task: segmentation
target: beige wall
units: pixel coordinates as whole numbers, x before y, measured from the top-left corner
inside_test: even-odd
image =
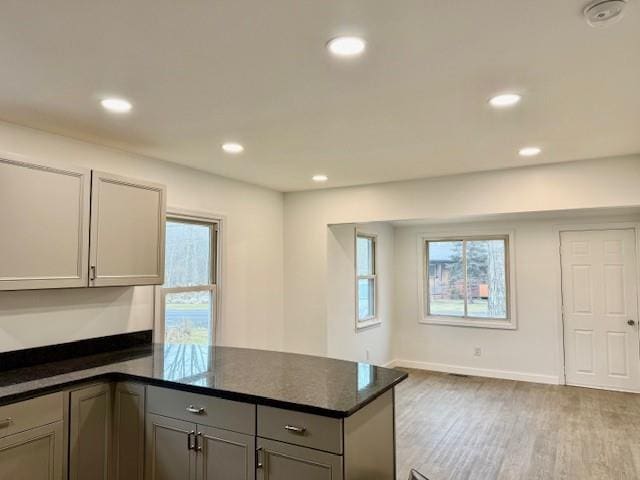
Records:
[[[282,348],[283,330],[283,233],[283,194],[266,189],[227,179],[169,163],[102,147],[5,123],[0,123],[0,154],[30,161],[77,165],[166,184],[168,188],[168,206],[223,215],[225,219],[223,237],[223,306],[219,343],[277,349]],[[0,292],[0,351],[4,351],[151,328],[153,321],[153,287],[137,287],[23,292]]]

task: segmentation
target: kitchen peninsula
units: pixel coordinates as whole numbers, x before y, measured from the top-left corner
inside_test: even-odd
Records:
[[[84,352],[87,342],[32,351],[32,366],[0,371],[0,479],[63,479],[104,478],[148,480],[206,478],[281,480],[303,478],[310,480],[395,479],[394,387],[408,375],[404,372],[365,364],[297,354],[227,347],[145,343],[149,333],[103,340],[119,346],[114,350],[104,349],[104,343],[97,343],[91,355],[70,356],[69,351]],[[24,365],[26,351],[17,361],[10,352],[0,355],[3,366]]]

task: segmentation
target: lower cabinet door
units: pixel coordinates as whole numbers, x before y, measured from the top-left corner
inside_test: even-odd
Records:
[[[51,424],[8,436],[0,440],[0,480],[63,480],[63,421]]]
[[[255,480],[255,437],[234,432],[198,425],[197,441],[198,463],[198,480]]]
[[[148,413],[146,420],[145,465],[145,480],[196,480],[196,457],[195,442],[196,424]]]
[[[341,456],[275,441],[258,438],[257,444],[258,450],[257,480],[290,480],[294,479],[315,480],[343,480],[343,465]]]
[[[143,480],[144,452],[144,436],[145,386],[137,383],[120,382],[115,385],[114,391],[112,463],[113,473],[111,480]]]
[[[92,385],[70,392],[70,421],[69,438],[70,444],[69,467],[69,480],[108,480],[110,467],[112,394],[112,386],[109,382],[102,384]]]

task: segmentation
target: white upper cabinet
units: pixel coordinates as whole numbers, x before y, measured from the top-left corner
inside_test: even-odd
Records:
[[[93,171],[92,176],[90,259],[90,286],[143,285],[163,284],[164,279],[164,245],[166,190],[164,186],[152,183],[125,178],[102,172]]]
[[[76,168],[59,168],[4,159],[0,159],[0,290],[13,290],[55,288],[86,287],[88,280],[89,220],[90,171]]]

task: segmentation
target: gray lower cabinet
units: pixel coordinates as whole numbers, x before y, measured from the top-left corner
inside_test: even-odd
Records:
[[[255,436],[198,425],[194,423],[154,414],[148,414],[146,424],[146,480],[255,480]]]
[[[69,468],[69,480],[108,480],[109,476],[112,406],[112,385],[108,383],[89,386],[70,392],[70,416],[69,439],[70,445]]]
[[[312,414],[246,403],[130,382],[105,382],[76,387],[72,391],[59,392],[0,407],[0,480],[299,480],[394,480],[395,476],[393,391],[386,392],[365,407],[345,419],[330,418]]]
[[[64,437],[65,433],[64,410],[64,394],[59,392],[0,407],[0,480],[62,480],[66,477],[64,460],[65,456]]]
[[[144,465],[145,409],[145,385],[129,382],[120,382],[115,385],[114,391],[112,455],[111,463],[112,467],[112,480],[143,480]]]
[[[151,386],[147,388],[147,409],[145,453],[146,457],[145,480],[255,480],[255,436],[256,408],[255,404],[243,403],[210,396]]]
[[[267,439],[258,438],[257,442],[258,452],[257,480],[289,480],[294,479],[317,480],[343,480],[343,457],[338,455]]]
[[[145,455],[146,459],[145,474],[146,480],[194,480],[196,476],[196,457],[195,442],[196,424],[154,414],[147,414],[146,425],[146,442]]]
[[[231,480],[253,480],[255,476],[255,440],[254,436],[198,425],[197,428],[196,449],[198,456],[197,460],[198,480],[216,480],[220,479]]]
[[[63,423],[61,419],[60,421],[4,437],[0,439],[0,480],[63,480]]]

